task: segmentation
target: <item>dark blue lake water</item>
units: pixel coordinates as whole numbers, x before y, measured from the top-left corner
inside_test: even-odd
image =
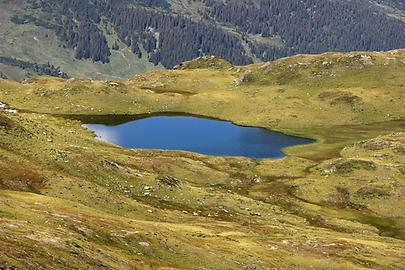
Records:
[[[303,144],[308,144],[313,142],[313,140],[283,134],[260,128],[244,127],[235,125],[229,122],[209,119],[191,116],[153,116],[147,118],[139,119],[117,125],[93,124],[85,124],[87,128],[95,132],[98,138],[105,141],[128,148],[160,149],[165,150],[182,150],[209,155],[220,156],[242,156],[261,159],[262,158],[280,158],[285,156],[280,149],[285,147]]]

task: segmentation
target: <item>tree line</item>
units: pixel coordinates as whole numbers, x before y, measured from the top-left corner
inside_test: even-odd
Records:
[[[35,63],[30,62],[21,60],[11,57],[0,56],[0,63],[10,66],[13,66],[18,67],[24,70],[28,70],[36,73],[39,75],[44,75],[63,78],[69,78],[68,74],[65,73],[60,70],[60,67],[56,67],[48,62],[48,63],[45,64]],[[4,74],[4,78],[7,78]]]
[[[363,50],[367,51],[382,50],[389,50],[394,48],[405,47],[405,24],[399,20],[391,18],[375,9],[357,1],[340,1],[314,0],[298,1],[274,0],[270,1],[264,0],[221,1],[215,0],[204,0],[208,7],[207,16],[219,22],[235,26],[240,32],[260,35],[264,37],[280,36],[284,42],[284,48],[277,48],[260,44],[252,44],[253,52],[264,60],[269,60],[297,53],[318,53],[328,51],[346,51]]]
[[[117,40],[109,45],[107,41],[111,26],[118,37],[119,41],[123,42],[139,57],[146,52],[149,61],[170,68],[179,63],[203,55],[217,55],[239,65],[252,63],[251,55],[262,60],[271,60],[299,53],[319,53],[327,51],[386,50],[405,46],[405,23],[389,16],[359,1],[305,0],[242,0],[238,1],[220,0],[201,0],[206,6],[199,19],[184,16],[171,12],[169,3],[165,0],[29,0],[33,11],[40,11],[51,16],[35,16],[38,12],[19,17],[15,16],[11,19],[16,23],[31,23],[48,28],[54,29],[65,46],[74,49],[76,59],[90,59],[95,62],[108,63],[111,51],[119,49]],[[279,46],[253,38],[255,35],[264,38],[280,37],[283,43]],[[395,2],[399,6],[403,0],[379,0]]]

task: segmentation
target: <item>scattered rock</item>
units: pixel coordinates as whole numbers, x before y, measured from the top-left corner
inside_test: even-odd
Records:
[[[374,151],[377,150],[381,150],[387,148],[388,148],[391,146],[391,142],[383,139],[381,138],[376,138],[378,139],[374,139],[367,141],[360,142],[360,146],[365,149]]]
[[[325,66],[330,66],[334,63],[333,62],[329,60],[326,60],[322,62],[322,65]]]
[[[16,114],[18,111],[16,109],[12,109],[10,108],[5,104],[1,102],[0,103],[0,110],[1,110],[8,113]]]
[[[258,68],[263,69],[264,69],[271,65],[271,62],[266,62]]]
[[[143,191],[144,189],[144,196],[148,196],[152,193],[153,189],[151,186],[144,186]]]
[[[145,247],[149,247],[151,245],[147,242],[139,242],[138,244],[141,246]]]
[[[84,227],[78,227],[77,229],[83,236],[90,237],[94,235],[94,231],[88,228]]]
[[[270,250],[277,250],[278,248],[274,246],[270,245],[268,245]]]
[[[376,154],[372,156],[375,158],[381,160],[385,160],[390,156],[387,154]]]
[[[372,57],[368,55],[361,55],[360,57],[360,61],[365,65],[374,65],[373,60],[372,62]]]
[[[181,183],[180,180],[179,180],[174,177],[166,175],[162,175],[164,176],[159,176],[157,179],[159,184],[163,186],[172,187],[179,187],[180,183]]]
[[[256,176],[252,178],[250,182],[253,184],[258,184],[262,183],[262,179],[260,177]]]
[[[291,245],[291,241],[287,240],[282,240],[281,243],[285,245]]]
[[[364,198],[371,198],[386,197],[390,195],[390,193],[389,191],[382,188],[369,186],[367,186],[359,189],[356,193],[357,196]]]
[[[254,80],[254,76],[250,73],[246,73],[248,74],[245,74],[241,76],[237,79],[236,78],[233,82],[235,86],[238,86],[242,84],[243,83],[249,82]]]
[[[334,194],[330,195],[327,199],[327,201],[335,204],[343,206],[347,204],[349,202],[350,198],[350,193],[346,187],[341,187],[339,186],[334,189],[336,190]]]
[[[109,82],[109,84],[108,82],[109,86],[114,87],[118,87],[119,85],[119,83],[115,82]]]
[[[322,170],[322,175],[328,175],[336,173],[337,174],[344,174],[353,172],[354,170],[358,170],[362,169],[367,170],[374,170],[376,169],[376,165],[374,162],[365,160],[349,159],[338,159],[333,162],[326,168]]]
[[[402,146],[399,146],[393,149],[393,153],[394,152],[398,154],[405,155],[405,145],[400,145]]]

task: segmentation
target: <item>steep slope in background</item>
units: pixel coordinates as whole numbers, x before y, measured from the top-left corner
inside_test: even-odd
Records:
[[[203,55],[216,55],[224,58],[235,64],[246,64],[262,60],[271,60],[298,53],[318,53],[327,51],[384,50],[405,47],[405,27],[403,1],[334,1],[330,0],[284,1],[244,0],[240,1],[200,0],[189,1],[181,0],[132,1],[126,0],[119,1],[103,0],[91,1],[87,0],[61,1],[42,0],[28,1],[13,1],[1,0],[1,36],[0,55],[43,64],[48,61],[72,76],[84,75],[94,78],[125,78],[138,72],[152,69],[158,66],[170,68],[179,63]]]
[[[107,65],[99,62],[95,63],[89,60],[81,60],[75,59],[75,53],[74,49],[66,48],[58,37],[53,29],[49,29],[29,23],[30,24],[16,24],[11,21],[11,17],[17,14],[24,14],[26,8],[25,1],[6,1],[0,0],[0,56],[11,57],[34,63],[43,64],[51,63],[72,77],[89,77],[97,79],[125,79],[137,73],[160,67],[156,67],[148,61],[145,57],[141,58],[136,57],[124,44],[119,43],[120,49],[111,51],[110,61]],[[0,70],[10,78],[20,79],[26,75],[26,71],[13,67],[0,65]]]

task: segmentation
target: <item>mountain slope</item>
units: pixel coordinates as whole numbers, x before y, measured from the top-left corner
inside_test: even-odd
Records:
[[[404,97],[405,75],[405,49],[386,52],[327,53],[319,55],[299,55],[271,62],[238,67],[215,57],[202,57],[179,65],[177,69],[153,71],[120,81],[102,81],[40,77],[27,80],[23,83],[0,79],[0,101],[21,111],[15,113],[0,109],[0,269],[155,269],[163,270],[210,269],[230,270],[241,269],[329,269],[333,270],[402,269],[405,256],[405,151]],[[282,159],[257,160],[240,157],[214,157],[179,151],[127,149],[99,141],[75,119],[86,117],[103,119],[105,115],[117,119],[121,114],[163,113],[169,111],[199,114],[231,121],[244,125],[271,128],[315,138],[317,143],[284,150],[290,155]]]
[[[179,0],[139,1],[110,1],[106,0],[90,1],[51,1],[47,0],[25,1],[21,0],[17,2],[2,0],[2,41],[0,47],[0,55],[44,64],[48,61],[72,76],[84,75],[99,78],[125,78],[141,71],[153,69],[157,65],[169,68],[184,61],[203,55],[215,55],[225,58],[234,64],[246,64],[262,60],[271,60],[298,53],[318,53],[328,51],[383,50],[405,47],[405,23],[403,19],[403,6],[401,1],[316,1],[253,1],[249,0],[237,1],[202,0],[188,1]],[[32,52],[29,48],[36,48]]]
[[[61,41],[53,29],[49,29],[31,24],[16,24],[11,21],[11,17],[17,14],[23,14],[26,7],[25,1],[0,1],[0,56],[21,60],[33,63],[44,64],[50,63],[57,67],[59,66],[63,72],[67,73],[70,77],[88,77],[102,79],[108,78],[113,79],[122,79],[130,77],[137,73],[146,71],[156,67],[144,58],[138,59],[129,49],[122,45],[120,49],[111,52],[110,63],[104,64],[87,60],[80,60],[76,59],[74,49],[68,48]],[[19,80],[26,76],[24,69],[8,71],[10,66],[2,68],[0,64],[0,70],[10,77]]]

